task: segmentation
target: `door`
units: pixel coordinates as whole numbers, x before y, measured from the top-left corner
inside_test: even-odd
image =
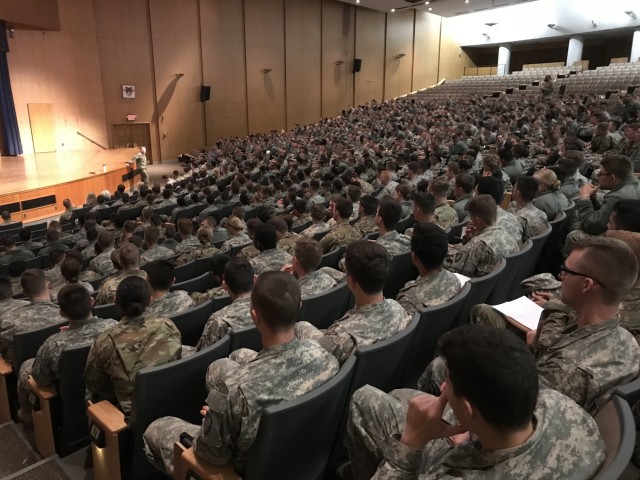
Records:
[[[125,124],[112,124],[113,144],[113,148],[126,148],[144,146],[146,147],[146,155],[148,163],[153,163],[153,154],[151,144],[150,127],[150,123],[129,123]]]
[[[54,119],[52,105],[43,103],[39,104],[34,103],[32,104],[27,104],[33,143],[34,153],[56,152],[55,124]]]

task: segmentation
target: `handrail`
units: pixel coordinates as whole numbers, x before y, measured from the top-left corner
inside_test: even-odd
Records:
[[[98,143],[85,135],[78,131],[76,133],[90,142],[98,146],[104,150],[108,150],[108,148]]]

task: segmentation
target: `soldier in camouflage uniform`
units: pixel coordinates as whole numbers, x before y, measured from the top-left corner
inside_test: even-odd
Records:
[[[246,365],[237,365],[215,383],[202,410],[204,417],[201,427],[173,417],[163,417],[153,422],[144,433],[147,456],[156,467],[169,474],[173,471],[173,445],[184,431],[194,437],[193,449],[198,459],[218,465],[231,462],[241,475],[245,470],[248,451],[256,438],[262,410],[266,407],[296,398],[318,387],[333,377],[338,371],[338,363],[313,341],[294,339],[293,327],[296,321],[300,304],[300,291],[296,281],[289,275],[282,272],[268,272],[257,278],[251,297],[251,314],[262,336],[263,344],[271,346],[264,349]]]
[[[186,291],[180,290],[168,291],[175,281],[173,265],[167,260],[156,260],[150,264],[147,268],[148,281],[153,291],[150,303],[144,315],[152,317],[171,317],[195,307],[196,303],[189,295]]]
[[[390,197],[386,197],[381,200],[375,219],[376,224],[380,232],[380,234],[376,242],[381,245],[393,256],[408,253],[411,249],[411,238],[403,234],[398,233],[395,228],[401,218],[402,208],[400,204],[394,199]]]
[[[91,270],[101,276],[115,273],[115,267],[111,260],[111,254],[114,250],[114,238],[113,233],[107,231],[99,232],[97,243],[101,251],[102,252],[90,261],[89,268]]]
[[[308,223],[311,219],[310,215],[307,211],[307,206],[305,200],[297,199],[292,203],[293,209],[291,213],[294,217],[292,227],[297,227]],[[325,201],[322,199],[322,203]]]
[[[169,319],[144,316],[151,296],[151,288],[146,281],[136,276],[128,276],[117,286],[116,303],[123,312],[123,316],[116,326],[100,334],[95,340],[88,357],[85,375],[86,390],[94,400],[108,400],[127,415],[130,413],[135,376],[139,370],[146,367],[162,365],[181,358],[181,338],[179,330]]]
[[[461,289],[460,281],[454,274],[442,268],[442,263],[446,257],[448,246],[447,234],[436,224],[418,223],[414,227],[414,231],[411,241],[412,260],[419,273],[418,279],[408,282],[399,292],[396,299],[410,315],[414,315],[419,311],[431,306],[438,305],[446,302],[458,294]]]
[[[0,317],[0,355],[9,363],[13,363],[13,341],[15,334],[32,331],[47,327],[65,321],[60,315],[58,306],[50,301],[50,285],[45,276],[43,271],[39,269],[28,269],[21,275],[21,282],[24,293],[28,296],[29,300],[28,304],[9,311]]]
[[[372,196],[366,195],[360,198],[359,214],[358,219],[353,225],[353,228],[359,232],[361,237],[378,231],[374,216],[375,216],[378,208],[378,200]]]
[[[431,181],[428,188],[428,192],[434,196],[435,204],[434,218],[436,223],[443,229],[446,230],[450,228],[453,224],[458,223],[458,213],[448,203],[447,199],[449,194],[450,186],[449,181],[444,177],[438,177]]]
[[[146,263],[156,260],[170,258],[174,256],[175,252],[168,248],[158,244],[160,232],[155,226],[147,226],[144,231],[144,241],[148,249],[141,255],[142,260]]]
[[[239,218],[235,217],[227,221],[226,228],[230,237],[222,245],[220,249],[221,254],[228,252],[233,248],[251,244],[252,242],[251,238],[244,231],[242,222]]]
[[[327,253],[338,247],[344,247],[353,242],[361,238],[361,233],[349,224],[348,220],[351,215],[353,207],[352,203],[342,197],[335,200],[335,212],[333,217],[338,225],[334,228],[319,241],[324,253]],[[377,226],[374,230],[377,231]]]
[[[239,253],[244,259],[250,260],[259,254],[260,252],[253,243],[242,249]],[[262,224],[261,220],[257,218],[252,218],[247,223],[247,233],[252,242],[255,234],[255,230],[258,226]]]
[[[227,293],[221,285],[224,273],[224,269],[227,262],[230,258],[226,255],[218,255],[212,259],[210,263],[212,280],[214,287],[204,292],[193,292],[190,297],[199,305],[211,299],[225,295]]]
[[[65,279],[62,274],[61,269],[61,265],[65,257],[65,252],[58,250],[51,250],[48,255],[49,263],[51,267],[45,271],[45,275],[50,284],[52,290],[54,289],[58,289],[65,283]]]
[[[200,247],[188,253],[180,255],[175,261],[176,265],[181,265],[200,258],[211,257],[221,252],[218,248],[212,245],[213,233],[212,229],[205,227],[199,227],[196,237],[200,243]]]
[[[140,256],[138,248],[133,243],[125,243],[119,250],[114,252],[117,257],[122,268],[122,271],[106,279],[99,288],[95,301],[96,305],[101,305],[114,303],[116,291],[120,283],[126,278],[130,276],[136,276],[146,280],[147,276],[146,272],[140,269]]]
[[[193,229],[193,224],[190,219],[180,218],[177,224],[178,231],[182,240],[175,249],[175,253],[180,254],[184,254],[189,253],[201,247],[201,243],[198,238],[192,235]]]
[[[291,255],[292,255],[297,241],[301,236],[292,232],[291,232],[287,220],[281,216],[272,218],[267,222],[272,225],[273,225],[276,230],[277,248]]]
[[[523,240],[523,223],[514,215],[501,208],[501,203],[504,196],[504,192],[502,183],[498,178],[491,176],[479,178],[475,189],[476,195],[487,194],[493,197],[497,206],[495,226],[500,228],[507,233],[516,241],[518,245],[521,245]]]
[[[306,237],[313,238],[317,234],[325,232],[329,230],[329,226],[324,222],[326,211],[325,207],[321,204],[315,204],[311,209],[311,218],[312,224],[307,228],[301,232],[301,235]]]
[[[548,227],[547,217],[545,213],[534,206],[532,202],[537,190],[537,183],[533,177],[529,176],[520,176],[517,181],[513,191],[513,196],[514,200],[509,207],[509,212],[513,214],[519,219],[523,226],[523,240],[525,241],[530,238],[544,233]]]
[[[466,243],[451,247],[448,257],[445,261],[445,268],[453,272],[462,274],[471,277],[477,277],[486,275],[492,271],[496,263],[502,258],[518,251],[518,246],[514,238],[502,229],[495,226],[497,206],[494,199],[489,195],[483,194],[475,197],[466,205],[470,215],[470,221],[465,231]]]
[[[277,248],[276,237],[276,230],[274,226],[270,224],[262,224],[257,227],[254,236],[254,244],[260,253],[249,261],[254,269],[257,275],[267,271],[279,271],[285,265],[291,262],[291,255]]]
[[[357,347],[369,345],[390,337],[402,330],[411,322],[412,318],[395,300],[383,298],[382,290],[390,272],[391,257],[380,245],[364,240],[360,240],[349,245],[346,250],[347,283],[355,298],[355,307],[349,311],[341,318],[337,320],[324,332],[319,330],[308,322],[301,321],[296,324],[296,337],[301,338],[308,338],[316,340],[342,364]]]
[[[30,405],[27,400],[29,391],[28,378],[31,375],[39,387],[50,387],[55,385],[59,378],[59,364],[61,355],[64,349],[92,342],[103,331],[116,325],[116,320],[96,318],[92,316],[91,310],[93,302],[87,290],[79,284],[64,286],[60,291],[56,300],[59,305],[61,316],[70,322],[68,328],[47,338],[38,351],[35,359],[26,360],[21,366],[18,378],[18,395],[21,411],[23,415],[30,411]]]
[[[361,387],[352,397],[347,428],[347,442],[355,480],[390,479],[451,480],[463,478],[482,480],[508,479],[513,480],[536,480],[561,479],[588,480],[597,472],[605,457],[604,445],[595,422],[589,415],[568,398],[550,389],[539,389],[535,362],[523,343],[510,333],[476,325],[468,325],[450,332],[442,340],[441,349],[448,366],[447,384],[437,398],[411,390],[396,390],[386,394],[370,386]]]
[[[12,283],[10,277],[0,276],[0,318],[7,313],[19,307],[25,306],[29,304],[29,301],[20,299],[15,299],[11,298],[13,295]]]
[[[226,263],[224,271],[224,279],[222,287],[230,296],[232,303],[211,315],[196,346],[197,351],[214,344],[231,330],[247,327],[253,325],[250,312],[251,306],[251,292],[254,281],[254,272],[252,266],[245,258],[235,257]]]
[[[637,280],[637,262],[631,249],[621,241],[600,237],[592,237],[579,243],[566,261],[566,270],[562,277],[561,301],[553,300],[546,304],[536,332],[530,332],[528,339],[534,352],[542,384],[565,394],[593,415],[605,404],[614,388],[635,378],[640,370],[640,348],[631,334],[621,326],[617,314],[620,301]],[[428,392],[436,392],[444,376],[444,367],[442,359],[438,358],[431,363],[419,381],[419,388]]]

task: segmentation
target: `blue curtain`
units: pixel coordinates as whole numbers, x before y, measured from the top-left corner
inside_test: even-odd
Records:
[[[14,156],[23,154],[12,91],[10,81],[7,57],[7,53],[9,49],[6,32],[5,22],[0,20],[0,116],[2,127],[4,142],[4,154]]]

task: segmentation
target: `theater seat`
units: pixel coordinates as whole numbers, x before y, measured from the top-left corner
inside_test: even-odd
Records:
[[[487,302],[493,305],[504,303],[505,301],[510,300],[509,296],[514,282],[521,283],[517,278],[519,273],[527,262],[531,251],[533,247],[532,239],[528,239],[523,245],[519,251],[511,255],[505,256],[506,264],[505,271],[500,276],[495,287],[488,298]]]
[[[109,319],[120,320],[122,315],[122,311],[118,308],[115,303],[100,305],[93,307],[93,316],[103,319]]]
[[[346,312],[350,293],[346,282],[342,282],[326,292],[306,297],[302,302],[302,305],[298,315],[298,319],[308,322],[320,329],[326,329],[336,320],[342,317]]]
[[[200,338],[212,311],[212,300],[207,301],[182,313],[169,317],[180,331],[183,346],[184,345],[195,346]]]
[[[338,264],[340,259],[345,251],[345,247],[338,247],[327,253],[323,255],[320,263],[318,269],[325,267],[330,267],[336,269],[338,268]]]
[[[212,279],[209,270],[199,276],[179,283],[176,283],[169,288],[171,292],[179,290],[183,290],[190,294],[197,292],[205,292],[212,287]]]
[[[418,276],[418,271],[411,259],[411,252],[407,252],[399,255],[394,256],[392,260],[390,273],[387,281],[384,286],[383,291],[385,298],[395,299],[399,291],[408,281],[415,280]]]
[[[232,329],[230,333],[231,340],[230,353],[240,348],[248,348],[257,352],[262,350],[262,338],[260,333],[255,326],[251,325],[240,329]]]
[[[633,453],[636,435],[634,418],[629,404],[618,396],[613,396],[611,400],[605,404],[595,416],[595,420],[606,447],[606,454],[604,463],[593,480],[618,480],[626,469]]]
[[[507,263],[503,257],[496,265],[491,273],[482,277],[471,278],[468,282],[471,286],[470,292],[467,296],[456,322],[455,326],[457,326],[469,323],[469,317],[471,309],[476,305],[487,302],[488,299],[504,271]]]

